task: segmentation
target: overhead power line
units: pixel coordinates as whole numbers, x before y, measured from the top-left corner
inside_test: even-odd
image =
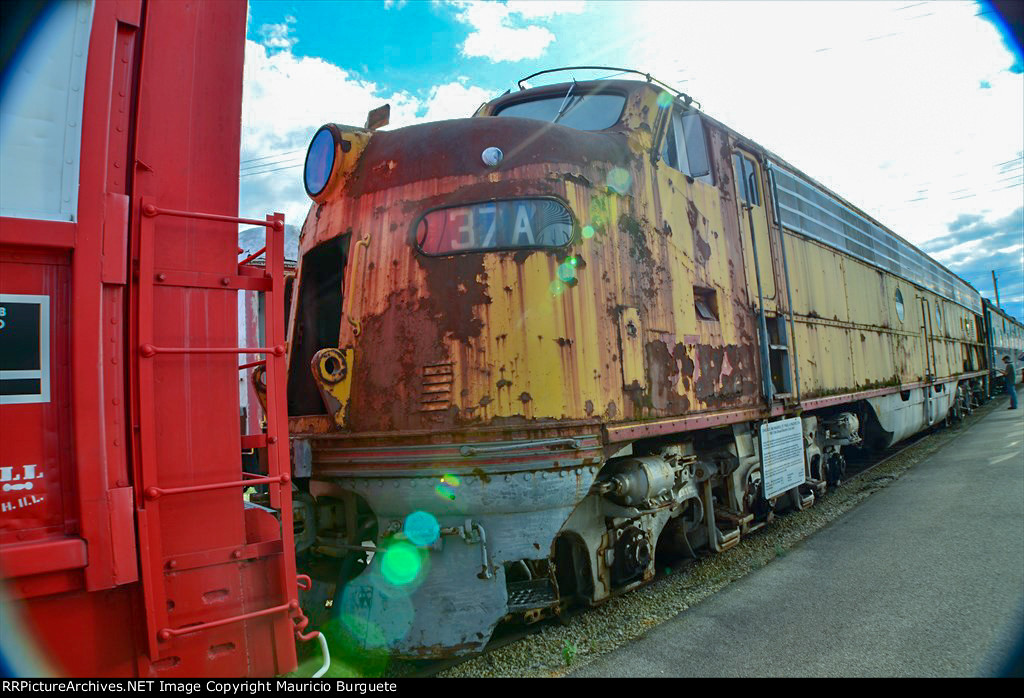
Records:
[[[273,153],[268,155],[254,158],[249,158],[241,160],[240,164],[244,164],[277,157],[294,153],[305,152],[306,148],[301,148],[299,149]]]
[[[243,172],[261,169],[267,167],[288,164],[301,164],[302,161],[287,157],[277,160],[273,160],[261,163],[258,163],[241,167],[239,172]]]
[[[298,167],[302,167],[302,163],[292,165],[254,172],[248,172],[240,173],[240,178],[250,176],[270,173],[288,169],[293,169]]]

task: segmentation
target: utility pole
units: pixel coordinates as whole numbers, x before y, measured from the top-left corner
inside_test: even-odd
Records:
[[[992,276],[997,307],[1001,308],[999,298],[996,273],[992,269]]]

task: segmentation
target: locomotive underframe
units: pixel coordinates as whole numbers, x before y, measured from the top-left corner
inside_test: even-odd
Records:
[[[596,605],[653,580],[657,567],[705,552],[724,552],[771,521],[778,512],[809,507],[831,487],[840,486],[845,474],[845,447],[884,448],[920,430],[960,417],[971,406],[966,393],[982,389],[983,376],[895,392],[803,413],[806,483],[769,500],[764,498],[756,421],[738,421],[725,426],[618,443],[603,441],[590,424],[511,441],[494,432],[495,440],[479,441],[480,433],[468,431],[460,443],[351,447],[349,438],[327,434],[308,439],[314,466],[307,488],[321,506],[360,506],[361,514],[317,516],[315,504],[309,522],[330,520],[333,530],[308,533],[308,554],[336,559],[340,564],[324,568],[309,599],[331,599],[331,613],[366,649],[385,648],[394,656],[418,659],[460,655],[482,650],[500,621],[513,620],[529,623],[577,604]],[[411,511],[433,511],[442,535],[424,550],[421,577],[405,588],[390,583],[382,573],[380,552],[404,537],[403,521]],[[455,475],[454,498],[439,505],[437,486]],[[350,565],[340,585],[338,570],[347,558]]]

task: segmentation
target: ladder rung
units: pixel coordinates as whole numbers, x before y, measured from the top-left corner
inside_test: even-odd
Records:
[[[272,354],[276,356],[283,356],[285,352],[284,345],[279,345],[271,347],[161,347],[146,343],[140,346],[139,350],[142,357],[149,358],[157,354],[244,354],[248,353],[257,354]]]
[[[143,214],[148,217],[153,217],[161,215],[235,223],[241,223],[271,228],[278,231],[284,231],[284,220],[266,220],[250,219],[224,215],[184,211],[160,208],[150,202],[141,207]]]
[[[149,487],[145,489],[145,499],[154,500],[164,496],[205,491],[263,484],[286,484],[290,481],[290,477],[287,473],[279,476],[252,478],[229,482],[174,488]]]
[[[298,610],[299,606],[297,600],[293,600],[288,603],[254,612],[234,616],[220,620],[175,629],[165,628],[159,631],[158,638],[162,641],[167,641],[177,636],[198,632],[241,621],[282,612]]]
[[[154,270],[154,283],[159,286],[168,287],[201,288],[225,290],[247,290],[265,292],[273,292],[273,280],[262,273],[258,275],[248,274],[226,275],[210,273],[186,271],[162,270]]]

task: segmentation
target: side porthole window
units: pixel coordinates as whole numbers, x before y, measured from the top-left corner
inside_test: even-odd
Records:
[[[900,290],[898,288],[895,292],[895,306],[897,315],[900,321],[903,322],[905,316],[904,301]]]

